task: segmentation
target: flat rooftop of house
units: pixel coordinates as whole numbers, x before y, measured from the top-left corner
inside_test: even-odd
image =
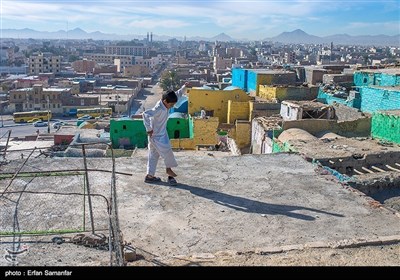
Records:
[[[261,74],[281,74],[292,73],[294,72],[282,69],[247,69]]]
[[[277,117],[269,116],[271,117],[260,116],[262,117],[257,117],[253,119],[263,126],[265,130],[280,129],[281,129],[281,125],[283,120],[282,117],[278,116]]]
[[[313,101],[302,101],[290,100],[286,100],[281,102],[284,104],[293,104],[306,110],[308,110],[317,109],[325,107],[330,107],[330,105],[319,102]]]
[[[384,86],[370,85],[369,87],[373,88],[382,89],[396,91],[400,91],[400,85],[396,86]],[[399,74],[400,76],[400,73]]]
[[[400,110],[381,110],[383,111],[379,111],[379,113],[382,113],[390,115],[399,116],[400,116]]]
[[[171,186],[165,183],[164,166],[161,160],[156,175],[164,177],[160,184],[147,184],[143,182],[146,171],[147,149],[139,149],[129,158],[116,158],[116,171],[134,175],[117,175],[117,184],[119,223],[124,241],[128,242],[140,253],[145,252],[163,263],[173,263],[193,255],[211,256],[222,252],[271,252],[271,248],[295,246],[336,246],[364,240],[377,240],[382,237],[400,236],[400,217],[383,207],[378,207],[366,196],[337,182],[333,176],[316,172],[316,167],[298,155],[288,154],[221,156],[222,152],[209,152],[201,154],[185,151],[175,152],[179,167],[174,169],[177,173],[178,186]],[[30,222],[38,231],[39,221],[46,217],[46,229],[55,223],[60,227],[73,228],[73,222],[82,222],[73,212],[74,207],[82,207],[82,197],[50,196],[42,195],[40,203],[41,207],[24,209],[21,201],[19,212],[21,228],[27,229]],[[82,191],[83,178],[54,176],[37,178],[29,182],[29,190],[69,192]],[[35,158],[21,171],[29,171],[82,168],[82,158]],[[91,193],[109,196],[111,173],[89,172]],[[111,158],[87,158],[88,169],[96,170],[111,170]],[[108,216],[104,203],[94,203],[95,225],[107,224]],[[33,262],[40,266],[41,259],[22,254],[18,258],[19,263],[29,265]],[[2,172],[17,170],[23,160],[18,160],[2,166]],[[68,246],[51,244],[46,251],[47,257]],[[62,264],[81,266],[80,258],[62,258]],[[100,258],[100,250],[89,250],[85,256],[91,256],[89,262]],[[60,199],[65,198],[69,211],[59,211]],[[4,200],[3,209],[15,205],[10,201]],[[46,246],[42,244],[29,243],[30,251],[34,251],[34,246]],[[20,179],[10,189],[21,187]],[[0,265],[7,265],[6,259],[0,258]],[[109,260],[109,254],[104,252],[105,261]],[[139,260],[131,265],[144,265]],[[73,246],[71,254],[80,247]],[[21,220],[29,213],[29,219]],[[2,183],[0,192],[6,187]],[[28,237],[22,236],[20,242]],[[7,245],[0,245],[1,250]]]
[[[385,68],[381,69],[365,69],[357,70],[357,72],[361,72],[376,73],[384,73],[394,75],[400,75],[400,68]]]
[[[399,146],[394,144],[393,146],[380,145],[378,140],[374,140],[367,138],[330,138],[324,141],[317,138],[315,139],[310,139],[306,140],[298,139],[294,139],[288,140],[296,149],[300,153],[305,155],[308,157],[317,159],[326,158],[330,158],[351,157],[355,154],[375,154],[393,152],[399,152]]]

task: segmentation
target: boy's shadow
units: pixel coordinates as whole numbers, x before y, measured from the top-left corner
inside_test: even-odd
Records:
[[[301,206],[283,205],[267,203],[242,197],[233,195],[231,195],[216,191],[193,186],[180,183],[176,186],[172,186],[165,182],[159,182],[158,185],[168,186],[172,188],[186,190],[194,195],[211,200],[220,205],[244,212],[271,215],[285,215],[289,217],[311,221],[311,220],[315,220],[315,217],[308,215],[297,213],[293,211],[302,210],[310,211],[312,212],[329,215],[337,217],[344,217],[344,215]]]

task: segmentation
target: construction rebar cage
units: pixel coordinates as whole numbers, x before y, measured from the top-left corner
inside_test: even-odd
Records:
[[[42,152],[35,148],[23,150],[24,155],[17,160],[6,160],[13,153],[22,153],[18,150],[3,152],[3,160],[0,165],[0,206],[2,210],[0,214],[0,250],[5,253],[1,260],[0,265],[43,265],[43,263],[35,263],[23,259],[29,250],[38,252],[37,246],[46,247],[48,243],[59,246],[70,245],[72,250],[82,247],[86,255],[95,250],[95,254],[100,265],[122,266],[126,264],[123,253],[125,246],[119,225],[116,185],[116,174],[129,176],[133,174],[116,172],[113,150],[110,144],[98,143],[82,143],[73,145],[81,151],[81,157],[69,158],[65,157],[61,158],[50,157],[45,159],[38,157]],[[105,145],[107,150],[110,151],[111,157],[101,159],[88,157],[87,152],[91,146]],[[76,258],[76,264],[71,260],[67,265],[86,265]],[[45,250],[53,250],[54,246]],[[109,251],[109,258],[105,255]],[[59,265],[66,265],[62,261]],[[52,265],[51,262],[44,265]]]

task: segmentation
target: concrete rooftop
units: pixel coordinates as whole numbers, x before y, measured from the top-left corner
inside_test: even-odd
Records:
[[[175,169],[178,173],[180,185],[173,187],[166,185],[148,185],[143,183],[146,161],[145,150],[141,150],[132,158],[130,167],[125,165],[124,171],[132,170],[134,177],[127,181],[121,182],[120,211],[121,223],[125,238],[132,241],[134,245],[161,255],[191,254],[196,252],[211,253],[222,250],[244,251],[271,246],[301,244],[318,241],[328,242],[356,238],[367,238],[400,234],[400,218],[385,209],[372,207],[367,197],[343,186],[337,182],[329,175],[320,175],[315,172],[315,167],[297,155],[280,154],[270,155],[245,155],[236,157],[198,156],[189,155],[184,152],[176,153],[180,167]]]
[[[116,158],[116,171],[132,174],[133,176],[117,175],[117,186],[120,227],[125,241],[130,242],[133,247],[143,250],[163,259],[185,255],[211,253],[222,251],[252,251],[270,247],[323,242],[324,244],[356,239],[363,240],[389,236],[400,235],[400,215],[377,205],[373,200],[359,192],[337,182],[333,176],[317,171],[316,167],[298,155],[283,154],[230,156],[225,152],[183,151],[175,152],[179,166],[173,170],[177,171],[179,186],[172,187],[165,183],[151,185],[143,182],[146,170],[147,149],[139,149],[129,158]],[[82,158],[37,158],[32,161],[27,168],[42,169],[65,169],[82,168]],[[108,197],[109,173],[92,172],[90,175],[91,193],[105,192]],[[88,158],[88,168],[111,170],[111,159]],[[163,173],[165,166],[160,160],[157,175],[166,179]],[[64,186],[59,183],[47,187],[60,189]],[[9,171],[12,166],[8,164],[3,172]],[[34,189],[35,181],[31,181],[30,189]],[[43,181],[35,183],[43,187]]]

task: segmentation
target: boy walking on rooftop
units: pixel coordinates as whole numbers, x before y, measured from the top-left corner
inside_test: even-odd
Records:
[[[176,93],[172,90],[165,92],[162,96],[161,100],[158,101],[154,107],[143,112],[143,117],[144,125],[146,129],[148,137],[148,151],[147,174],[144,181],[147,183],[160,182],[161,178],[155,176],[158,160],[160,156],[163,157],[166,168],[166,172],[168,176],[168,183],[171,185],[177,185],[177,182],[175,178],[178,175],[171,169],[178,166],[172,150],[166,127],[169,113],[169,109],[173,107],[181,96],[186,92],[186,87],[189,83],[185,83]]]

